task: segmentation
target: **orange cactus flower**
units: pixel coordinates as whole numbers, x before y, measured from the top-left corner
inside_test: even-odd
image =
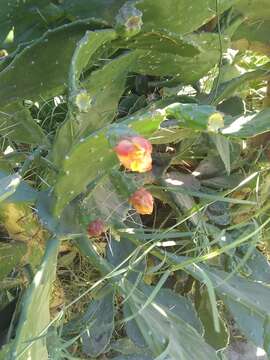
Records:
[[[152,169],[152,146],[150,142],[144,138],[139,136],[135,136],[121,140],[118,144],[114,149],[121,164],[126,168],[132,171],[136,171],[140,173],[146,172]]]
[[[152,195],[150,192],[143,188],[142,188],[138,190],[130,197],[129,201],[139,214],[143,215],[148,214],[148,215],[152,213],[153,211],[154,200]]]
[[[91,237],[98,237],[102,235],[106,230],[106,227],[103,221],[99,219],[95,219],[97,220],[92,221],[88,226],[87,232],[88,230],[88,235]]]

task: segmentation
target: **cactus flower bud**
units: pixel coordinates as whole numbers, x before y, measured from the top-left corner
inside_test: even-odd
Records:
[[[118,14],[116,17],[116,28],[120,34],[121,34],[126,37],[126,38],[131,37],[139,33],[141,30],[143,24],[142,17],[143,15],[141,11],[136,8],[133,4],[129,3],[125,3],[120,9]]]
[[[153,212],[153,208],[154,200],[152,195],[150,192],[143,188],[142,188],[138,190],[130,197],[129,201],[139,214],[143,215],[148,214],[148,215],[152,213]]]
[[[1,49],[0,52],[0,58],[4,58],[4,57],[8,56],[8,52],[4,49]]]
[[[81,90],[80,92],[75,95],[74,100],[75,104],[80,112],[85,112],[89,111],[89,110],[91,106],[91,99],[90,94],[88,94],[86,90]]]
[[[118,144],[114,149],[116,153],[121,164],[126,168],[132,171],[136,171],[141,173],[146,172],[152,169],[152,146],[150,142],[142,137],[138,136],[135,136],[121,140]]]
[[[216,133],[218,133],[220,129],[224,128],[224,119],[222,114],[217,112],[211,115],[208,120],[208,131]]]
[[[106,230],[106,227],[103,221],[99,219],[95,219],[97,220],[92,221],[88,226],[87,232],[88,230],[88,235],[91,237],[98,237],[102,235]]]

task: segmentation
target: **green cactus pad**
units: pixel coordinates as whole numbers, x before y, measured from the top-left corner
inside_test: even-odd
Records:
[[[53,161],[57,166],[61,166],[62,158],[68,154],[72,146],[79,142],[81,138],[87,136],[96,130],[112,122],[117,112],[117,107],[121,96],[124,91],[127,75],[130,68],[134,63],[137,56],[133,53],[128,53],[117,57],[109,62],[101,68],[95,71],[83,82],[80,85],[91,102],[86,112],[69,112],[67,120],[59,131],[54,145],[53,154]]]
[[[48,140],[45,134],[42,129],[37,122],[33,119],[29,110],[19,103],[13,103],[6,106],[0,112],[0,134],[4,136],[8,136],[9,139],[16,141],[20,143],[39,145],[44,144],[48,145]]]
[[[70,62],[78,40],[81,38],[89,26],[87,21],[78,21],[71,24],[61,26],[54,30],[49,30],[38,40],[30,45],[25,47],[14,59],[0,74],[0,80],[1,84],[0,93],[0,106],[2,107],[9,103],[16,102],[24,99],[37,100],[41,97],[45,99],[62,93],[67,86],[67,81]],[[61,51],[59,51],[59,44],[61,44]]]
[[[49,304],[52,284],[55,278],[59,240],[55,239],[50,239],[47,244],[46,251],[39,269],[36,274],[30,286],[29,286],[24,294],[21,305],[21,311],[18,326],[17,326],[15,339],[10,353],[8,359],[13,360],[19,358],[23,360],[30,359],[47,359],[48,357],[45,334],[50,321]]]
[[[6,275],[7,275],[11,272],[13,268],[19,264],[23,257],[27,252],[27,245],[26,243],[17,241],[17,242],[4,243],[0,242],[0,259],[1,263],[0,268],[0,281],[2,281]]]
[[[61,171],[57,179],[55,186],[55,213],[58,217],[66,205],[79,194],[86,190],[87,185],[103,174],[109,171],[119,163],[106,137],[108,130],[117,125],[110,125],[86,138],[82,138],[80,142],[73,147],[64,160]],[[123,123],[129,126],[141,135],[148,137],[156,131],[164,118],[165,114],[156,110],[146,112],[129,117]]]

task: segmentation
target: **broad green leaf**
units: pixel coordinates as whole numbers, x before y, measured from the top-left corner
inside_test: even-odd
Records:
[[[176,315],[168,304],[163,305],[159,301],[155,299],[147,307],[142,308],[148,297],[137,289],[131,293],[127,301],[127,302],[131,312],[144,338],[146,343],[158,360],[165,359],[179,359],[179,354],[181,354],[181,359],[186,360],[198,359],[205,360],[213,359],[217,360],[217,356],[214,350],[208,345],[204,341],[200,334],[188,323],[181,318],[182,313]],[[196,347],[192,346],[196,341]]]
[[[173,254],[166,252],[167,261],[171,264],[173,270],[184,268],[192,276],[203,283],[207,282],[213,286],[217,294],[223,301],[230,311],[241,331],[245,334],[247,338],[254,342],[259,347],[264,348],[268,355],[270,354],[269,321],[270,317],[269,302],[270,288],[264,284],[252,281],[242,277],[225,272],[198,262],[194,265],[194,259]],[[160,259],[163,259],[164,253],[157,251],[156,254]]]
[[[41,36],[48,28],[48,24],[53,20],[55,20],[62,15],[57,12],[58,8],[49,3],[47,0],[33,0],[21,1],[11,0],[7,2],[4,0],[0,0],[0,7],[0,48],[6,48],[13,51],[20,42],[28,42]],[[52,10],[54,11],[54,16],[53,18],[49,15]],[[12,33],[8,38],[8,36],[11,31]]]
[[[216,10],[215,0],[207,0],[203,2],[197,0],[190,6],[189,0],[169,0],[165,3],[161,0],[135,0],[134,4],[136,8],[143,12],[143,31],[152,31],[152,29],[165,29],[168,31],[183,34],[192,32],[215,16]],[[60,6],[71,18],[85,18],[89,17],[102,18],[112,26],[119,9],[127,0],[92,0],[90,5],[88,0],[82,0],[78,2],[71,0],[64,0]],[[231,0],[222,0],[220,3],[220,13],[229,8],[234,2]],[[178,17],[181,13],[181,19]]]
[[[214,189],[231,189],[236,187],[240,184],[243,179],[243,176],[239,174],[235,173],[228,176],[227,175],[221,176],[212,177],[208,179],[203,179],[201,180],[201,184],[207,187]]]
[[[87,185],[96,180],[107,170],[111,169],[117,162],[115,154],[110,149],[105,134],[106,134],[105,130],[101,130],[94,135],[88,137],[78,144],[74,146],[63,161],[61,172],[56,180],[55,191],[56,198],[55,213],[59,215],[65,206],[79,194],[84,191],[86,191]]]
[[[249,277],[250,278],[255,281],[260,281],[266,284],[270,285],[270,266],[269,262],[266,257],[263,253],[256,249],[254,249],[251,256],[249,258],[246,263],[246,266],[250,269],[251,273]],[[241,257],[245,256],[246,251],[246,247],[244,247],[245,248],[241,251],[242,255]]]
[[[11,343],[8,344],[3,346],[2,345],[0,352],[0,360],[6,360],[9,352],[10,350]]]
[[[65,206],[79,194],[86,190],[87,185],[94,181],[105,173],[110,171],[118,162],[116,155],[113,152],[112,146],[108,143],[107,135],[109,131],[115,128],[117,133],[118,126],[115,124],[110,126],[105,127],[86,138],[82,138],[78,144],[74,145],[63,161],[61,170],[56,182],[55,189],[56,200],[55,207],[55,212],[58,216]],[[157,108],[143,113],[134,114],[126,119],[123,124],[130,126],[131,129],[143,136],[149,137],[157,129],[164,118],[165,114],[162,114]]]
[[[176,293],[172,290],[168,288],[162,288],[157,294],[155,298],[156,303],[169,309],[174,315],[179,317],[183,319],[187,323],[195,329],[199,334],[203,335],[203,326],[197,314],[192,302],[190,298],[180,295]],[[154,286],[148,286],[142,285],[142,289],[145,295],[150,296],[152,291],[154,290]]]
[[[24,48],[4,70],[0,74],[0,80],[1,84],[0,93],[0,104],[1,108],[10,103],[22,101],[24,99],[29,99],[35,101],[41,98],[46,99],[58,95],[63,92],[67,85],[69,66],[77,42],[83,35],[88,28],[88,22],[76,21],[72,23],[47,32],[39,39],[35,42]],[[59,50],[59,44],[62,44],[60,52]]]
[[[118,193],[110,177],[105,175],[104,177],[97,182],[97,184],[83,200],[81,204],[81,210],[84,216],[89,218],[89,222],[97,219],[101,219],[107,224],[116,225],[120,226],[125,219],[130,208],[127,197],[126,199]]]
[[[91,73],[91,75],[82,83],[82,87],[86,90],[90,97],[92,103],[89,108],[89,110],[84,113],[83,112],[77,115],[77,119],[81,124],[81,130],[77,136],[82,136],[87,135],[111,122],[117,114],[117,108],[120,98],[124,91],[128,73],[137,59],[136,54],[134,53],[129,53],[118,56],[99,69]],[[87,120],[89,117],[91,121]]]
[[[237,324],[246,337],[255,343],[259,347],[264,348],[267,353],[270,354],[270,344],[268,323],[270,318],[269,300],[270,294],[270,289],[268,286],[234,275],[232,276],[228,273],[200,264],[199,267],[188,266],[188,271],[196,278],[201,281],[204,281],[203,272],[207,275],[215,288],[217,293],[231,312]]]
[[[91,17],[101,19],[103,20],[105,24],[113,24],[115,16],[116,16],[119,9],[127,0],[91,0],[90,4],[88,0],[82,0],[74,2],[74,0],[62,0],[60,6],[66,13],[68,18],[73,19],[79,19],[77,18],[83,19]]]
[[[114,351],[118,353],[122,354],[122,357],[125,358],[129,355],[130,356],[133,354],[139,354],[135,356],[141,356],[145,355],[147,357],[145,354],[147,350],[145,348],[141,348],[137,346],[127,337],[123,338],[121,338],[110,344],[110,348]]]
[[[125,326],[125,330],[127,335],[132,341],[135,345],[146,350],[147,348],[147,344],[144,338],[143,334],[140,330],[140,328],[138,324],[137,323],[136,319],[134,319],[126,321]],[[132,310],[127,302],[126,302],[123,307],[123,312],[124,318],[128,319],[133,316]]]
[[[32,208],[33,204],[29,204],[28,202],[13,202],[5,201],[0,204],[0,212],[2,223],[6,231],[11,239],[24,242],[27,244],[27,255],[24,259],[25,263],[30,263],[34,271],[40,264],[41,260],[44,253],[44,243],[47,238],[47,234],[44,232],[38,219]]]
[[[241,12],[247,17],[251,19],[270,19],[270,13],[269,4],[268,0],[240,0],[236,2],[235,7],[235,8]]]
[[[136,60],[135,54],[131,53],[130,54],[122,55],[112,60],[98,70],[92,72],[90,76],[84,81],[80,83],[82,91],[82,95],[87,103],[84,111],[69,112],[67,119],[63,126],[58,132],[53,151],[54,162],[59,166],[65,155],[69,152],[73,145],[79,142],[81,138],[89,135],[93,132],[112,122],[117,112],[118,103],[124,91],[128,72],[132,63]],[[95,40],[102,35],[101,39],[104,39],[104,33],[96,32]],[[106,34],[110,38],[115,34],[110,32]],[[73,96],[80,97],[80,93],[78,88],[78,93]]]
[[[192,4],[187,0],[168,0],[165,2],[162,0],[137,0],[135,3],[137,8],[143,12],[143,31],[152,31],[152,29],[164,29],[170,32],[181,34],[191,33],[192,32],[214,17],[216,12],[216,5],[215,0],[209,0],[201,1],[197,0],[192,2]],[[220,12],[222,12],[233,5],[234,1],[230,0],[222,0],[219,5],[220,7]]]
[[[0,245],[0,283],[4,278],[4,277],[10,273],[14,267],[18,265],[24,255],[26,255],[27,251],[27,244],[23,242],[17,242],[19,241],[15,242],[11,242],[7,243],[1,242]]]
[[[38,124],[32,117],[30,111],[23,106],[19,103],[14,103],[4,107],[2,111],[0,111],[0,134],[5,137],[13,141],[21,143],[39,145],[45,144],[48,145],[49,143],[47,138],[41,127]]]
[[[219,39],[216,34],[204,33],[190,35],[187,39],[197,45],[200,50],[199,54],[190,58],[188,62],[185,56],[176,54],[173,56],[168,56],[168,52],[163,52],[162,45],[145,50],[138,49],[134,51],[138,56],[138,61],[134,64],[133,71],[143,74],[146,74],[156,76],[167,76],[169,75],[174,76],[176,81],[186,84],[190,84],[195,82],[204,76],[209,70],[215,66],[218,61],[220,55],[219,44]],[[228,39],[223,37],[223,44],[224,50],[228,45]]]
[[[206,105],[173,103],[163,109],[167,116],[167,118],[176,120],[176,127],[178,122],[179,128],[185,128],[192,129],[196,131],[209,131],[209,123],[208,123],[212,116],[218,113],[214,106],[207,105]],[[230,116],[224,116],[224,127],[219,130],[222,135],[230,137],[242,138],[246,138],[255,136],[270,130],[269,121],[270,111],[269,107],[265,109],[256,114],[246,116],[242,116],[235,119]],[[223,156],[228,168],[228,154],[226,154],[226,160],[224,154]],[[226,153],[229,152],[227,148]],[[212,130],[210,133],[213,134]],[[226,146],[228,149],[228,144]]]
[[[234,46],[238,49],[243,50],[248,50],[248,49],[264,53],[266,55],[270,54],[270,39],[269,41],[270,33],[270,11],[268,20],[262,21],[261,19],[258,27],[258,22],[253,20],[248,20],[242,23],[237,29],[232,38]]]
[[[87,310],[84,316],[88,319],[88,325],[82,335],[82,344],[83,352],[89,356],[93,357],[97,357],[99,355],[105,350],[109,343],[114,329],[114,292],[111,291],[101,299],[92,301]]]
[[[94,53],[102,46],[103,46],[108,42],[115,39],[116,35],[115,31],[111,29],[105,29],[107,30],[91,31],[87,31],[83,37],[78,43],[74,52],[71,62],[69,74],[69,90],[71,94],[75,91],[79,90],[80,86],[80,77],[82,73],[85,69]]]
[[[240,117],[234,120],[229,126],[225,128],[221,131],[223,135],[242,138],[246,138],[255,136],[261,134],[270,130],[270,122],[269,124],[270,116],[270,109],[266,108],[255,115],[245,116]]]
[[[146,262],[145,258],[135,264],[136,258],[136,254],[137,252],[136,247],[130,240],[129,242],[128,238],[124,235],[120,237],[120,241],[116,241],[113,237],[111,240],[110,249],[107,253],[106,257],[108,261],[114,268],[119,267],[120,270],[128,267],[126,274],[126,278],[132,283],[138,285],[138,282],[140,282],[146,268]],[[116,282],[121,282],[122,276],[121,275],[114,278]]]
[[[230,141],[226,138],[223,136],[219,134],[211,134],[210,136],[212,140],[216,146],[218,153],[223,162],[228,175],[230,174],[231,168],[230,149]]]
[[[179,103],[172,103],[165,108],[167,118],[177,120],[179,128],[187,128],[195,130],[206,131],[207,129],[209,118],[213,115],[217,113],[217,111],[214,106],[208,105],[201,105],[189,103],[185,104]]]
[[[53,198],[52,194],[48,191],[40,191],[37,196],[36,208],[39,219],[43,226],[47,229],[52,233],[56,234],[60,237],[64,236],[65,237],[71,236],[75,233],[82,233],[82,221],[80,212],[78,204],[69,204],[64,210],[60,219],[55,218],[52,213],[53,205]],[[86,224],[85,227],[86,230]]]
[[[79,78],[83,78],[83,71],[90,67],[95,67],[97,59],[95,58],[95,54],[102,49],[106,48],[107,44],[116,38],[116,32],[110,28],[106,30],[92,31],[87,31],[83,38],[78,43],[72,58],[69,74],[69,101],[70,113],[61,133],[58,138],[64,136],[63,131],[67,131],[71,126],[75,138],[83,135],[88,126],[91,126],[94,130],[103,126],[102,122],[98,125],[93,116],[98,117],[99,122],[101,120],[103,111],[109,117],[112,115],[105,110],[99,111],[96,102],[99,102],[100,95],[104,94],[105,87],[104,78],[108,79],[113,76],[114,70],[117,70],[117,67],[110,66],[106,72],[106,66],[98,72],[101,76],[94,81],[92,75],[87,81],[81,82]],[[125,82],[125,73],[123,71],[122,78]],[[113,110],[115,110],[119,97],[117,100]],[[104,106],[103,97],[102,99],[102,103]],[[71,142],[69,147],[73,146]],[[97,95],[97,91],[99,91],[98,97]],[[72,121],[72,125],[68,123]],[[107,95],[105,94],[105,99]]]
[[[231,97],[230,97],[221,103],[217,106],[217,110],[218,110],[228,115],[235,116],[239,116],[245,113],[245,104],[243,100],[238,96],[233,96]]]
[[[204,330],[204,337],[207,343],[217,350],[219,350],[227,347],[229,340],[229,333],[224,321],[219,314],[220,332],[216,332],[214,326],[213,316],[212,314],[211,305],[207,291],[203,291],[197,311],[199,317],[203,324]]]
[[[190,129],[181,129],[173,127],[168,126],[168,127],[164,124],[165,122],[161,125],[161,129],[156,132],[155,133],[151,138],[151,142],[154,144],[163,144],[174,143],[178,143],[183,140],[188,138],[191,139],[191,138],[196,136],[196,134]]]
[[[189,189],[196,191],[200,189],[200,184],[198,180],[192,175],[183,174],[179,172],[171,172],[167,174],[167,175],[163,183],[167,194],[168,192],[177,207],[178,207],[180,211],[185,213],[191,209],[196,205],[195,201],[192,196],[191,196],[185,192]],[[199,221],[199,217],[195,214],[190,219],[194,225],[198,225]],[[177,191],[177,190],[181,189],[181,192]]]
[[[17,326],[15,339],[10,353],[8,359],[26,359],[47,359],[48,357],[46,342],[46,338],[47,328],[50,322],[49,304],[52,284],[55,278],[59,240],[53,238],[48,241],[45,253],[39,269],[35,275],[33,281],[24,293],[21,305],[21,310],[18,324]]]
[[[178,34],[159,30],[140,34],[128,40],[129,41],[119,40],[115,41],[114,45],[122,48],[135,49],[140,49],[149,50],[149,48],[154,49],[161,52],[175,55],[176,54],[180,55],[184,57],[191,57],[199,54],[201,49],[194,36],[189,36],[183,37]]]
[[[267,64],[262,65],[255,70],[247,72],[241,75],[230,80],[224,82],[219,85],[217,89],[215,87],[209,95],[209,102],[214,105],[218,105],[221,101],[234,95],[238,88],[243,85],[253,80],[267,79],[270,73],[270,62],[266,63]]]
[[[17,174],[12,174],[14,175],[9,175],[1,178],[0,181],[0,202],[3,201],[9,197],[13,194],[14,194],[21,181],[21,176]]]
[[[210,178],[215,177],[221,174],[225,174],[225,168],[223,162],[220,161],[220,157],[217,155],[210,154],[204,158],[195,169],[196,173],[199,174],[200,178],[206,179]]]
[[[36,200],[38,195],[38,192],[24,181],[21,181],[19,185],[14,194],[9,197],[5,200],[5,202],[10,203],[35,203]],[[1,178],[1,174],[0,176]]]

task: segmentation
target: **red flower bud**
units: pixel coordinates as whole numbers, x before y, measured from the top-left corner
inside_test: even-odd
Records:
[[[150,192],[143,188],[142,188],[138,190],[129,198],[130,202],[139,214],[145,215],[146,214],[151,214],[153,211],[154,200],[152,195]]]
[[[141,173],[146,172],[152,169],[152,146],[150,142],[142,137],[138,136],[134,136],[129,138],[121,140],[118,144],[114,149],[121,164],[126,168],[132,171],[136,171]]]
[[[106,230],[106,227],[103,221],[99,219],[97,219],[93,221],[88,225],[88,235],[91,237],[98,237],[102,235]]]

